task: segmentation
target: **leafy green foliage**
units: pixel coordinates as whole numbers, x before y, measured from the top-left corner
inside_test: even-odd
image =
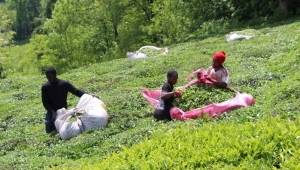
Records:
[[[108,128],[90,130],[67,141],[60,140],[58,133],[46,134],[44,122],[45,110],[41,104],[40,87],[46,80],[44,75],[19,75],[12,74],[0,81],[0,169],[100,169],[140,169],[181,169],[272,169],[276,168],[289,169],[299,169],[299,102],[299,83],[298,64],[300,60],[299,49],[299,20],[294,19],[270,25],[266,23],[265,27],[252,31],[257,35],[253,39],[237,41],[230,43],[225,42],[225,33],[218,33],[206,39],[170,45],[168,55],[149,54],[147,59],[136,60],[120,59],[93,64],[75,69],[68,69],[65,73],[59,72],[58,77],[69,81],[77,87],[91,93],[98,95],[107,107],[109,118]],[[213,53],[222,49],[228,54],[224,65],[229,71],[229,85],[236,89],[253,95],[256,103],[251,107],[237,109],[215,119],[201,118],[189,122],[173,121],[167,123],[155,121],[152,116],[153,108],[143,97],[140,90],[144,87],[150,89],[159,89],[166,80],[166,74],[169,69],[176,69],[180,75],[175,88],[186,84],[185,77],[192,71],[210,66]],[[28,49],[34,51],[30,44],[40,42],[37,51],[31,54],[36,55],[44,49],[44,41],[48,42],[46,36],[38,36],[28,44],[22,44],[3,49],[5,55],[10,51],[11,62],[17,64]],[[198,92],[211,97],[203,102],[223,101],[234,96],[232,92],[216,88],[193,86],[184,93],[196,98]],[[68,97],[68,109],[75,107],[79,99],[71,94]],[[196,103],[190,103],[188,107],[202,107],[202,102]],[[236,28],[233,30],[248,31],[248,29]]]
[[[216,86],[200,84],[199,85],[195,86],[197,85],[192,86],[189,88],[182,90],[183,94],[182,98],[178,99],[178,98],[175,99],[174,106],[178,107],[185,111],[203,107],[203,106],[208,105],[214,103],[219,103],[230,99],[234,97],[235,93],[226,89],[222,89],[214,87]]]
[[[242,125],[233,122],[231,123],[222,122],[218,123],[213,122],[204,124],[200,121],[190,122],[180,124],[178,123],[176,127],[162,126],[161,129],[154,131],[149,140],[145,140],[143,143],[134,145],[131,148],[123,147],[123,152],[117,154],[113,154],[99,163],[87,165],[87,167],[93,169],[97,167],[104,169],[195,169],[199,168],[210,169],[216,169],[220,168],[231,169],[250,169],[248,168],[258,169],[262,167],[267,168],[299,167],[299,150],[298,152],[299,143],[297,137],[297,125],[300,121],[291,122],[277,118],[269,118],[271,119],[259,121],[258,123],[249,122]],[[292,163],[289,166],[286,162]]]
[[[6,65],[5,63],[8,62],[5,60],[8,60],[3,53],[5,46],[7,46],[14,41],[12,41],[15,32],[12,31],[13,18],[14,14],[13,12],[9,11],[7,5],[0,3],[0,44],[0,79],[6,78],[7,74],[5,69]]]
[[[16,12],[16,21],[14,24],[14,31],[16,32],[16,36],[15,38],[19,40],[29,37],[33,31],[35,27],[40,26],[35,24],[34,19],[39,16],[40,10],[39,12],[40,8],[41,5],[39,0],[26,0],[20,1],[16,0],[12,0],[10,1],[11,5]]]

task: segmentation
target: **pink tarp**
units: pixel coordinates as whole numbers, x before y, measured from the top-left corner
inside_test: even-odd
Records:
[[[208,114],[211,118],[230,110],[242,107],[247,107],[253,104],[254,104],[254,98],[252,95],[245,93],[241,93],[237,91],[235,91],[236,95],[235,97],[226,101],[219,103],[214,103],[203,107],[188,111],[185,112],[180,109],[181,108],[173,107],[170,112],[171,116],[172,119],[183,120],[192,119],[202,117],[202,114]],[[160,90],[149,90],[145,88],[142,89],[142,94],[149,103],[154,107],[157,105],[160,97]],[[200,78],[195,80],[193,80],[186,85],[179,88],[185,88],[189,87],[194,84],[203,83],[207,84],[211,84],[213,83],[205,79],[205,72],[203,69],[199,69],[188,76],[186,80],[193,76],[194,75],[200,72],[202,73]]]
[[[207,75],[206,71],[204,69],[200,69],[196,71],[189,74],[185,79],[186,80],[188,80],[195,75],[201,74],[200,78],[199,76],[198,79],[191,80],[190,82],[183,86],[179,87],[179,89],[182,89],[187,88],[195,84],[199,84],[201,83],[213,85],[213,82],[212,82],[208,80],[207,80],[205,76]]]

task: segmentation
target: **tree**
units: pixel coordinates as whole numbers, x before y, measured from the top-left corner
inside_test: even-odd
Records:
[[[147,30],[148,34],[154,36],[153,43],[164,45],[169,45],[173,43],[182,42],[188,35],[190,33],[191,23],[187,9],[188,9],[188,4],[182,0],[158,0],[153,3],[152,8],[154,17],[151,20],[151,24],[145,28]]]
[[[119,25],[118,26],[118,40],[120,49],[124,52],[129,51],[131,51],[139,48],[145,44],[149,44],[153,42],[153,36],[148,34],[147,30],[144,28],[151,24],[154,15],[152,10],[153,0],[125,0],[121,2],[125,8],[125,10],[121,21]]]
[[[37,25],[36,24],[35,26],[34,19],[39,16],[40,4],[40,0],[11,0],[10,2],[12,7],[16,10],[16,22],[14,26],[14,31],[16,32],[16,36],[15,38],[19,40],[30,36],[32,32]]]
[[[5,62],[7,59],[7,58],[1,51],[4,48],[10,48],[10,46],[13,42],[12,40],[15,33],[12,30],[12,26],[14,13],[8,10],[6,5],[4,4],[0,4],[0,44],[0,78],[4,78],[6,77],[5,68]]]
[[[58,1],[56,0],[48,0],[46,3],[45,11],[44,12],[44,16],[47,18],[51,19],[52,17],[52,12],[54,9],[55,3]]]
[[[110,48],[113,48],[114,44],[113,42],[114,38],[112,22],[108,20],[106,16],[101,11],[103,8],[101,1],[87,0],[77,1],[65,0],[61,0],[56,2],[55,8],[52,14],[52,19],[49,19],[45,24],[45,28],[48,34],[47,46],[55,51],[55,55],[59,60],[59,65],[66,68],[74,67],[78,67],[101,61],[104,54],[108,52]]]

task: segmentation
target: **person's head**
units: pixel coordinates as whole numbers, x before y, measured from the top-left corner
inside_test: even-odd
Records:
[[[56,69],[53,67],[48,67],[45,71],[46,77],[50,83],[52,83],[56,81],[57,80],[56,73]]]
[[[178,72],[174,70],[169,70],[167,74],[167,79],[168,83],[170,83],[172,85],[176,84],[178,79]]]
[[[226,58],[226,55],[224,51],[220,51],[218,52],[217,52],[213,55],[212,60],[212,66],[214,69],[218,69],[221,68]]]

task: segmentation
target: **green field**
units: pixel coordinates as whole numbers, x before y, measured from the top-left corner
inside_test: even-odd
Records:
[[[66,72],[58,77],[69,81],[77,87],[99,96],[107,106],[109,118],[108,128],[93,130],[88,131],[67,141],[60,140],[58,134],[49,135],[45,133],[44,121],[45,111],[41,102],[40,87],[46,80],[45,76],[10,76],[0,81],[0,169],[131,169],[274,169],[278,168],[289,169],[300,169],[300,108],[300,76],[299,72],[300,54],[300,22],[297,18],[289,21],[239,30],[231,30],[246,34],[252,34],[256,37],[249,40],[235,41],[228,44],[225,40],[225,34],[217,34],[204,39],[195,39],[184,43],[168,46],[169,54],[156,56],[150,53],[149,58],[131,61],[126,58],[95,64]],[[200,68],[206,68],[210,65],[213,53],[222,49],[228,54],[224,65],[229,71],[230,80],[229,85],[236,89],[253,95],[256,103],[250,107],[235,110],[214,119],[200,118],[194,121],[186,121],[156,122],[152,116],[153,108],[142,96],[140,89],[144,87],[152,90],[159,89],[166,79],[166,74],[169,69],[176,69],[179,74],[179,80],[176,86],[181,86],[187,83],[184,79],[189,73]],[[212,91],[204,94],[198,98],[208,98],[212,101],[218,101],[217,95]],[[75,107],[79,99],[70,94],[69,99],[69,108]],[[12,47],[20,51],[20,47]]]

